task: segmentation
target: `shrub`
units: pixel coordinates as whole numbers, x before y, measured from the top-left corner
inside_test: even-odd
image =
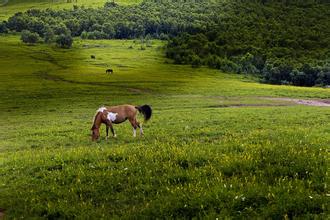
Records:
[[[110,9],[117,6],[117,4],[113,1],[111,2],[107,2],[104,4],[104,8]]]
[[[30,19],[27,15],[20,12],[18,13],[16,13],[12,18],[11,16],[8,20],[7,26],[10,30],[14,30],[18,32],[20,32],[24,30],[28,29],[28,24]]]
[[[54,29],[49,28],[51,27],[47,27],[45,28],[46,30],[44,34],[44,39],[45,43],[51,43],[55,41],[55,34],[53,30]]]
[[[197,68],[201,66],[202,64],[201,58],[197,55],[193,54],[195,55],[192,55],[190,59],[191,59],[191,64],[193,68]]]
[[[227,58],[221,58],[223,59],[219,59],[219,69],[226,72],[233,72],[237,73],[239,71],[239,67],[236,63],[232,61]]]
[[[72,35],[68,35],[62,34],[56,37],[56,43],[59,47],[64,48],[70,48],[72,46],[73,40],[71,36]]]
[[[8,33],[8,29],[6,25],[6,22],[0,22],[0,33]]]
[[[22,31],[21,36],[21,40],[25,43],[33,44],[38,42],[40,38],[38,34],[36,33],[31,32],[27,30],[23,30],[25,31]]]
[[[330,85],[330,68],[325,68],[323,69],[319,72],[318,77],[316,81],[316,84],[326,86],[326,85]]]

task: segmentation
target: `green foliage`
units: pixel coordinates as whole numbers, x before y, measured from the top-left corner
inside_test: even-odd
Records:
[[[110,9],[117,6],[119,5],[117,4],[113,1],[108,1],[104,4],[104,8]]]
[[[73,40],[71,36],[72,35],[65,34],[61,34],[57,36],[55,41],[58,46],[62,48],[70,48],[72,46]]]
[[[33,44],[38,42],[40,38],[38,34],[36,33],[31,32],[27,30],[23,30],[25,31],[22,31],[21,38],[21,40],[25,43]]]
[[[143,37],[148,35],[154,38],[160,38],[165,39],[170,35],[176,35],[181,32],[187,32],[192,33],[202,29],[202,26],[208,25],[206,18],[212,9],[210,7],[215,6],[214,3],[207,1],[196,3],[193,1],[188,1],[184,4],[177,2],[168,1],[160,4],[156,2],[149,1],[145,1],[138,5],[125,6],[113,4],[112,2],[107,3],[103,8],[94,9],[81,7],[76,7],[71,10],[65,10],[57,11],[49,9],[43,11],[39,10],[29,10],[24,13],[18,13],[8,19],[8,29],[20,32],[25,29],[37,32],[42,36],[42,25],[46,25],[55,29],[59,26],[63,29],[63,24],[70,30],[72,36],[80,36],[85,39],[87,32],[90,39],[110,39],[115,38],[122,39]],[[58,35],[57,31],[54,30],[56,35]],[[182,19],[177,19],[179,17]]]
[[[0,22],[0,33],[7,33],[8,31],[7,25],[6,22]]]
[[[190,64],[194,67],[205,65],[225,71],[248,74],[258,74],[263,82],[275,84],[288,84],[304,86],[327,85],[327,75],[326,66],[330,42],[329,21],[325,15],[330,9],[329,5],[321,2],[279,1],[259,1],[246,3],[238,1],[203,1],[199,2],[191,1],[182,2],[168,1],[145,1],[138,5],[122,6],[108,1],[103,8],[94,9],[79,7],[69,10],[56,11],[49,9],[42,11],[33,9],[23,13],[18,13],[9,19],[6,28],[18,32],[26,29],[37,33],[42,37],[49,33],[49,28],[53,29],[55,35],[63,35],[79,36],[83,39],[125,39],[146,37],[166,39],[171,38],[166,48],[167,57],[173,59],[176,64]],[[308,65],[316,71],[312,72],[302,66]]]
[[[44,39],[45,43],[51,43],[55,41],[55,38],[56,36],[52,28],[48,27],[45,28]]]
[[[264,82],[276,84],[289,84],[303,86],[324,85],[328,84],[326,73],[329,60],[330,31],[330,22],[326,15],[330,5],[319,2],[289,1],[259,1],[249,3],[238,1],[233,1],[222,8],[213,8],[213,12],[219,15],[214,18],[216,24],[210,24],[197,33],[183,34],[170,40],[166,48],[166,55],[176,63],[193,64],[191,57],[198,57],[202,60],[202,64],[225,71],[249,74],[258,74]]]

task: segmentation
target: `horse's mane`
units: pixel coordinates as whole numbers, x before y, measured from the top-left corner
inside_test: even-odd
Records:
[[[93,117],[92,125],[91,130],[95,129],[96,127],[95,123],[97,114],[99,113],[97,111]]]
[[[100,107],[96,112],[93,118],[93,122],[91,130],[95,129],[96,127],[95,123],[96,119],[96,117],[97,117],[99,113],[101,113],[105,110],[107,109],[103,106],[104,107]]]

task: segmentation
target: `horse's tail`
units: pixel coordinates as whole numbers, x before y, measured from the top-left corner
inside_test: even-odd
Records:
[[[151,118],[152,114],[152,110],[151,106],[147,105],[143,105],[141,106],[135,106],[136,109],[138,109],[138,111],[144,115],[144,120],[147,121]]]

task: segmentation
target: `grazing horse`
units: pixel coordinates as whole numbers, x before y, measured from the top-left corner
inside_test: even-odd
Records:
[[[111,69],[107,69],[106,71],[107,75],[108,73],[111,74],[113,73],[113,70]]]
[[[100,135],[99,129],[102,123],[106,125],[106,139],[108,139],[108,132],[110,127],[113,137],[117,137],[113,128],[113,124],[120,124],[128,119],[131,124],[133,128],[133,136],[136,137],[136,129],[139,128],[140,130],[140,135],[143,135],[143,131],[142,126],[137,120],[137,112],[144,114],[144,120],[147,121],[151,118],[152,112],[152,108],[148,105],[137,106],[129,105],[118,105],[120,106],[103,107],[99,108],[96,113],[94,117],[93,125],[91,129],[92,131],[92,140],[94,141],[98,139]]]
[[[96,58],[95,55],[91,55],[91,59],[95,59]]]

